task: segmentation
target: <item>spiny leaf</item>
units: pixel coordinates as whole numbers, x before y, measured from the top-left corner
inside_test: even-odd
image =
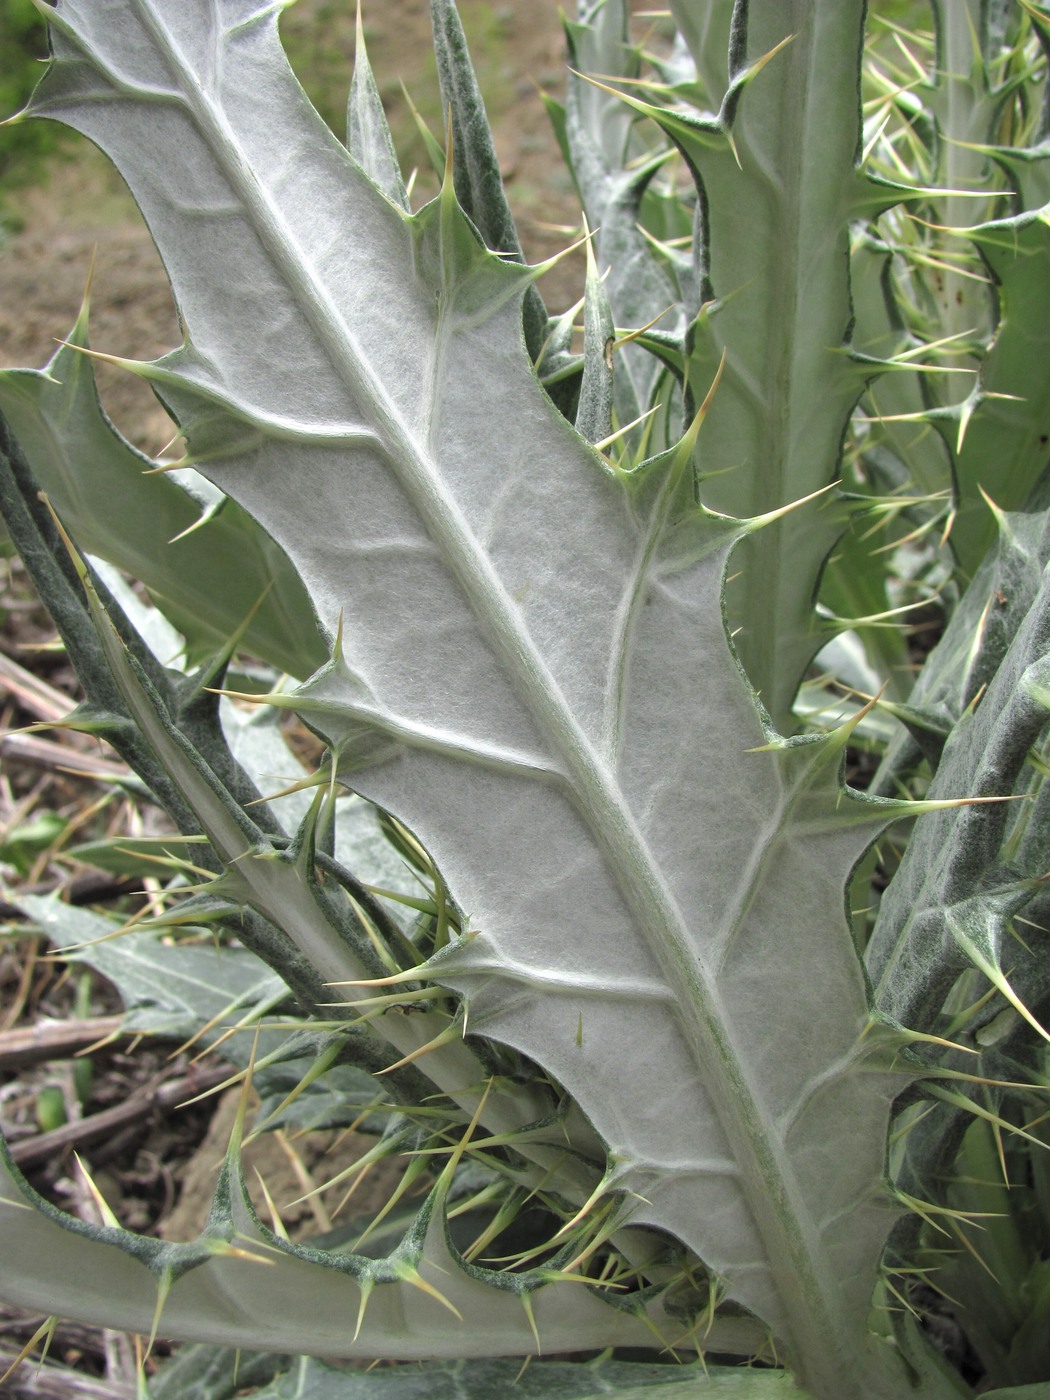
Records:
[[[354,70],[347,107],[347,143],[350,153],[374,182],[397,205],[408,213],[409,202],[385,113],[368,58],[359,2],[357,17]]]
[[[700,313],[686,332],[686,412],[705,393],[724,350],[728,357],[722,386],[697,447],[695,465],[700,496],[711,507],[744,518],[803,498],[837,478],[842,434],[863,382],[845,350],[850,324],[848,229],[872,195],[856,164],[860,125],[856,73],[840,62],[843,51],[859,49],[864,6],[857,4],[762,3],[752,0],[736,7],[732,83],[718,115],[622,97],[629,106],[658,123],[683,154],[697,186],[697,259],[702,276]],[[795,690],[821,640],[812,624],[812,603],[821,564],[844,524],[838,512],[812,508],[787,517],[764,537],[741,546],[726,604],[740,657],[776,726],[788,733]]]
[[[91,362],[80,350],[87,346],[87,301],[67,339],[43,370],[0,370],[0,404],[38,481],[84,549],[111,561],[145,583],[185,637],[195,660],[220,649],[247,622],[245,645],[283,669],[304,677],[324,661],[324,650],[307,596],[283,554],[234,502],[222,499],[200,478],[195,492],[168,475],[148,475],[154,464],[126,443],[106,417],[98,401]],[[119,519],[95,509],[95,502],[107,498],[120,501]],[[237,558],[237,572],[232,577],[226,561]],[[186,471],[179,480],[185,483],[196,474]]]
[[[72,1219],[35,1195],[17,1173],[0,1137],[0,1224],[4,1239],[3,1295],[39,1309],[48,1298],[68,1314],[145,1335],[152,1332],[158,1292],[166,1292],[158,1330],[164,1335],[221,1344],[331,1355],[426,1357],[470,1355],[475,1339],[500,1337],[503,1349],[512,1354],[534,1350],[532,1331],[515,1292],[485,1285],[483,1271],[458,1268],[444,1243],[437,1217],[428,1212],[420,1221],[415,1247],[421,1266],[472,1324],[455,1326],[445,1306],[422,1291],[397,1282],[398,1254],[377,1262],[358,1256],[337,1256],[286,1242],[259,1225],[236,1171],[226,1164],[205,1235],[192,1245],[165,1244],[120,1230],[100,1230]],[[547,1283],[532,1300],[542,1341],[552,1351],[570,1350],[582,1343],[600,1349],[629,1335],[643,1346],[649,1335],[644,1325],[603,1304],[579,1284]],[[357,1314],[362,1283],[372,1279],[371,1296],[356,1343],[346,1321]]]
[[[1050,312],[1050,225],[1041,213],[968,230],[995,277],[1001,312],[997,336],[983,363],[972,397],[971,415],[961,444],[948,438],[958,485],[959,508],[950,539],[965,572],[971,576],[996,536],[996,521],[981,494],[986,493],[1001,511],[1021,509],[1050,459]],[[948,437],[954,426],[939,419],[936,424]]]

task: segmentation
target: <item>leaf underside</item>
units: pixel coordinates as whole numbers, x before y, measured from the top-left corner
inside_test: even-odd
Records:
[[[33,110],[75,126],[107,151],[126,177],[162,251],[186,330],[185,345],[146,369],[180,424],[198,468],[261,523],[297,567],[323,626],[341,638],[331,661],[289,701],[326,736],[349,783],[415,831],[449,881],[472,932],[436,958],[432,974],[466,996],[470,1028],[528,1053],[575,1097],[609,1147],[609,1181],[623,1222],[655,1226],[684,1241],[795,1356],[819,1357],[827,1393],[852,1370],[863,1337],[877,1261],[893,1215],[882,1186],[889,1101],[899,1085],[870,1030],[866,992],[843,912],[843,883],[887,811],[844,792],[838,775],[843,738],[790,743],[770,739],[726,636],[721,599],[727,552],[750,528],[697,507],[688,452],[669,452],[627,478],[614,475],[556,414],[537,384],[521,344],[520,301],[531,274],[483,250],[449,189],[413,218],[380,195],[310,109],[279,48],[274,11],[245,0],[164,5],[157,0],[61,0],[54,17],[55,63],[38,92]],[[166,1305],[174,1322],[197,1273],[239,1290],[259,1265],[214,1260],[176,1282]],[[377,1290],[371,1325],[407,1328],[434,1300]],[[38,1246],[21,1212],[3,1208],[17,1250]],[[442,1267],[456,1270],[435,1230],[425,1241]],[[486,1284],[461,1276],[483,1319]],[[435,1354],[429,1312],[418,1354]],[[114,1270],[140,1267],[114,1249]],[[509,1349],[532,1345],[526,1325]],[[609,1308],[611,1336],[624,1320]]]

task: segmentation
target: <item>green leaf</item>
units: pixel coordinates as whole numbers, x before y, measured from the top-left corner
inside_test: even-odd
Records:
[[[970,1120],[953,1166],[953,1178],[945,1183],[945,1202],[949,1209],[981,1219],[981,1228],[972,1235],[973,1250],[952,1251],[939,1270],[940,1283],[958,1304],[958,1318],[985,1372],[987,1383],[1036,1381],[1050,1375],[1050,1335],[1045,1325],[1050,1298],[1050,1263],[1046,1256],[1047,1222],[1027,1190],[1030,1167],[1027,1157],[1046,1157],[1047,1139],[1032,1145],[1007,1138],[984,1119]],[[1030,1101],[1039,1105],[1039,1090],[1034,1091]]]
[[[1029,512],[998,516],[999,536],[997,549],[986,554],[977,573],[953,613],[940,640],[919,675],[911,693],[909,709],[925,727],[924,741],[936,767],[947,733],[991,681],[1039,592],[1046,563],[1050,560],[1050,523],[1043,502],[1046,485],[1031,498]],[[897,773],[903,775],[914,758],[915,742],[910,736],[899,736],[890,745],[874,783],[873,791],[891,791]]]
[[[937,432],[932,431],[926,416],[930,405],[923,391],[923,373],[904,361],[868,386],[864,402],[868,432],[862,443],[866,457],[880,463],[888,451],[899,465],[899,481],[887,480],[887,485],[933,496],[950,491],[952,482],[949,450]],[[906,246],[900,250],[873,236],[870,229],[856,228],[851,251],[851,290],[857,318],[852,342],[854,350],[884,364],[905,352],[922,365],[931,358],[907,321],[906,290],[893,275],[895,254],[905,258],[912,250]],[[964,387],[969,389],[969,376],[963,376]]]
[[[197,1345],[181,1347],[172,1357],[162,1363],[149,1379],[148,1400],[184,1400],[191,1395],[197,1400],[233,1400],[234,1395],[259,1392],[255,1388],[266,1386],[274,1377],[292,1364],[290,1357],[272,1353],[242,1353],[236,1350]]]
[[[206,843],[178,836],[137,838],[119,837],[98,840],[67,848],[66,855],[117,876],[135,878],[155,877],[159,874],[158,860],[180,860],[192,863],[195,853],[194,848]]]
[[[285,557],[236,503],[211,492],[200,498],[208,483],[187,490],[169,474],[149,474],[157,465],[126,443],[106,417],[98,400],[87,346],[87,303],[67,340],[43,370],[0,370],[0,405],[32,467],[57,512],[85,550],[112,562],[146,584],[197,658],[221,649],[244,627],[244,645],[282,669],[304,677],[325,660],[308,598]],[[98,501],[120,501],[119,513],[97,510]],[[181,472],[182,481],[197,474]]]
[[[247,949],[202,943],[198,946],[166,944],[160,930],[138,930],[114,936],[125,924],[50,897],[24,896],[18,906],[37,923],[55,947],[75,950],[64,954],[67,960],[86,963],[104,975],[117,988],[127,1013],[127,1029],[176,1037],[190,1037],[211,1020],[257,1004],[265,1004],[288,995],[283,982]],[[246,1060],[251,1047],[249,1037],[242,1056]]]
[[[263,1390],[254,1393],[254,1400],[298,1400],[309,1395],[310,1400],[489,1400],[498,1395],[513,1395],[516,1400],[600,1400],[600,1396],[624,1400],[723,1400],[775,1400],[779,1397],[807,1400],[784,1371],[684,1365],[653,1365],[608,1361],[595,1363],[535,1362],[524,1368],[516,1361],[465,1361],[378,1370],[367,1374],[335,1369],[319,1361],[300,1360]]]
[[[1002,951],[1009,919],[1033,896],[1046,859],[1039,827],[1031,847],[1039,868],[1020,873],[1013,865],[1005,841],[1015,814],[1012,803],[994,802],[931,814],[913,833],[902,865],[884,898],[867,957],[879,1008],[903,1025],[933,1026],[957,977],[976,962],[986,974],[1005,982],[1004,963],[1014,956]],[[980,703],[954,727],[929,792],[933,799],[1006,797],[1025,789],[1024,771],[1030,752],[1050,717],[1050,581],[1045,578]]]
[[[534,1323],[544,1346],[553,1352],[620,1344],[646,1346],[653,1336],[643,1321],[605,1303],[580,1284],[514,1276],[511,1286],[491,1286],[485,1270],[463,1268],[449,1252],[434,1201],[425,1203],[413,1234],[386,1259],[375,1261],[358,1255],[330,1254],[282,1241],[258,1223],[244,1188],[233,1149],[220,1181],[205,1233],[193,1244],[172,1244],[74,1220],[37,1196],[19,1175],[0,1135],[0,1226],[5,1246],[0,1298],[48,1314],[54,1311],[149,1336],[159,1321],[163,1335],[249,1349],[409,1359],[469,1356],[494,1346],[511,1355],[535,1350]],[[534,1290],[531,1319],[523,1301]]]
[[[923,703],[936,698],[947,714],[964,703],[971,705],[950,731],[929,790],[930,798],[1019,797],[1020,801],[983,803],[930,815],[912,835],[902,863],[884,896],[866,956],[879,1008],[899,1023],[926,1027],[983,1056],[959,1052],[945,1060],[948,1071],[1010,1081],[1045,1074],[1031,1047],[1047,1036],[1038,1023],[1050,1004],[1046,943],[1046,903],[1042,888],[1050,829],[1050,798],[1040,762],[1029,762],[1050,718],[1050,585],[1040,563],[1045,520],[1015,516],[1004,520],[1000,557],[986,561],[973,591],[927,665]],[[966,1090],[943,1102],[916,1108],[898,1147],[897,1179],[904,1190],[921,1196],[938,1195],[971,1111],[970,1095],[982,1110],[995,1089]],[[983,598],[986,603],[982,635],[975,639],[972,625]]]
[[[614,380],[613,357],[614,329],[611,308],[595,263],[593,249],[589,242],[587,252],[587,272],[584,311],[584,366],[575,421],[575,430],[589,442],[598,443],[606,439],[613,430],[612,414],[614,397]]]
[[[962,409],[959,423],[936,419],[953,454],[959,497],[958,514],[952,532],[952,542],[966,575],[972,575],[996,536],[996,519],[982,495],[982,490],[1001,511],[1021,509],[1050,458],[1050,223],[1044,212],[968,230],[994,276],[1002,315],[995,339],[981,367],[976,389]]]
[[[872,189],[857,168],[860,127],[858,67],[843,56],[861,50],[864,5],[857,0],[815,5],[805,0],[744,0],[735,7],[730,60],[733,80],[717,116],[623,99],[659,124],[684,155],[698,189],[697,258],[702,275],[701,310],[687,332],[687,409],[694,411],[709,393],[725,354],[725,367],[694,452],[699,491],[706,506],[739,517],[751,517],[796,502],[829,486],[839,474],[841,441],[864,377],[850,358],[849,226],[871,205]],[[844,514],[825,505],[794,510],[761,538],[744,542],[737,555],[726,605],[740,657],[775,725],[789,733],[792,703],[803,672],[822,642],[811,608],[824,559],[842,528]]]
[[[688,0],[670,0],[670,7],[678,30],[690,53],[709,108],[713,112],[718,112],[729,85],[730,41],[733,9],[727,5],[696,6]]]
[[[197,824],[151,750],[134,727],[91,620],[78,573],[20,449],[0,411],[0,505],[25,567],[39,594],[47,597],[49,610],[89,699],[70,721],[87,732],[103,734],[147,785],[150,792],[185,833],[197,831]],[[156,687],[163,689],[177,713],[180,706],[166,675],[131,624],[113,604],[113,617],[123,644],[135,656]],[[242,786],[214,742],[207,720],[203,724],[184,713],[180,716],[183,726],[193,731],[196,741],[208,748],[209,757],[247,801],[251,794]],[[96,586],[103,597],[113,601],[100,580]]]
[[[195,1043],[198,1049],[221,1043],[221,1058],[242,1069],[254,1058],[253,1086],[262,1099],[256,1119],[270,1127],[292,1126],[307,1131],[321,1127],[345,1127],[382,1096],[379,1082],[353,1065],[333,1063],[350,1050],[346,1036],[290,1017],[290,993],[284,982],[248,949],[209,937],[204,931],[183,928],[181,942],[174,942],[165,926],[127,930],[125,922],[72,906],[52,897],[23,896],[17,904],[68,962],[89,965],[112,983],[123,1004],[125,1031]],[[319,1081],[311,1082],[286,1109],[281,1106],[319,1058],[329,1067]],[[240,1024],[247,1032],[227,1037],[227,1028]],[[285,1020],[274,1013],[284,1007]]]
[[[934,222],[948,230],[974,224],[993,215],[992,202],[1004,183],[1001,172],[991,166],[981,147],[993,136],[1002,120],[1011,78],[1005,52],[1008,40],[1003,19],[1014,29],[1024,16],[1020,6],[992,6],[981,0],[934,0],[933,7],[937,39],[935,58],[924,94],[924,107],[934,120],[936,133],[932,181],[946,190],[935,203]],[[989,288],[968,274],[969,268],[956,269],[950,257],[930,280],[940,335],[962,334],[968,341],[990,331],[994,320],[994,301]],[[938,385],[936,402],[951,403],[962,397],[955,375]],[[955,242],[949,232],[947,239],[935,238],[934,247],[940,253]],[[982,192],[985,198],[974,198],[972,192]]]
[[[43,812],[7,831],[0,843],[0,862],[5,862],[13,866],[24,876],[28,874],[37,858],[46,851],[61,837],[67,826],[67,820],[54,812]]]

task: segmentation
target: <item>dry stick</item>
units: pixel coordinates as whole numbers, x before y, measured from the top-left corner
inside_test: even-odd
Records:
[[[11,1157],[20,1168],[32,1167],[71,1148],[78,1148],[127,1126],[170,1111],[185,1100],[209,1092],[229,1077],[229,1066],[213,1065],[159,1084],[155,1081],[130,1095],[125,1101],[78,1121],[9,1146]]]
[[[43,722],[52,723],[65,719],[75,706],[69,696],[53,687],[0,651],[0,685],[14,697],[22,708]]]
[[[141,893],[141,882],[129,877],[108,874],[98,870],[86,869],[61,885],[63,901],[73,905],[101,903],[124,895]],[[32,895],[50,895],[56,891],[54,880],[19,886],[17,891],[10,891],[11,899],[6,898],[0,885],[0,919],[18,921],[24,917],[18,903],[10,901]],[[14,1024],[14,1017],[8,1019],[8,1024]]]
[[[104,780],[130,778],[130,771],[124,764],[98,756],[88,756],[63,744],[34,735],[22,733],[0,735],[3,751],[22,760],[50,769],[64,770]],[[70,697],[36,676],[4,653],[0,652],[0,688],[12,696],[23,710],[35,716],[37,720],[47,724],[59,723],[67,718],[76,706]]]
[[[127,1039],[127,1033],[121,1036],[124,1016],[111,1016],[59,1022],[41,1021],[31,1026],[15,1028],[0,1032],[0,1073],[17,1073],[33,1065],[55,1059],[62,1059],[77,1055],[93,1046],[118,1038]]]
[[[0,743],[5,754],[53,771],[65,772],[92,779],[129,781],[132,776],[130,770],[123,764],[98,756],[84,754],[67,745],[31,734],[14,732],[0,735]]]
[[[136,1388],[125,1382],[90,1377],[82,1373],[48,1363],[42,1366],[27,1358],[5,1383],[3,1394],[10,1400],[135,1400]],[[15,1360],[19,1352],[0,1344],[0,1376]]]
[[[15,1025],[20,1018],[28,1002],[39,954],[40,939],[34,936],[29,939],[26,948],[22,950],[21,965],[18,988],[16,994],[0,1017],[0,1029],[5,1031]],[[4,901],[0,897],[0,918],[19,917],[19,910],[12,908],[8,913]]]

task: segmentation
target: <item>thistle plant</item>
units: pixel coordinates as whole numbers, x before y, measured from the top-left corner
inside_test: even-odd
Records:
[[[214,1038],[221,1024],[258,1030],[223,1042],[246,1087],[203,1236],[177,1245],[64,1217],[0,1157],[1,1293],[11,1302],[156,1336],[331,1358],[430,1359],[478,1396],[512,1383],[525,1356],[625,1350],[653,1361],[532,1363],[536,1394],[778,1392],[795,1382],[814,1398],[959,1396],[1048,1379],[1045,859],[1047,345],[1044,102],[1049,13],[1032,1],[939,0],[928,35],[859,0],[677,0],[652,34],[634,36],[621,0],[582,3],[567,30],[573,73],[551,111],[586,213],[587,273],[582,306],[552,317],[520,248],[453,0],[431,0],[447,130],[430,136],[441,193],[413,213],[360,35],[344,146],[316,117],[282,56],[275,5],[64,0],[48,10],[54,59],[29,108],[95,140],[122,170],[163,254],[186,334],[181,347],[132,371],[150,381],[186,442],[185,456],[159,473],[118,437],[94,398],[86,310],[48,367],[0,375],[4,518],[80,674],[87,699],[73,723],[110,739],[173,820],[166,905],[134,926],[37,899],[25,914],[121,983],[133,958],[159,969],[137,1008]],[[405,1172],[382,1217],[331,1240],[294,1242],[255,1214],[239,1171],[241,1140],[303,1109],[375,1136],[364,1164],[403,1153]],[[101,558],[139,578],[178,639],[155,654]],[[907,606],[938,596],[949,622],[913,686],[907,664]],[[923,1322],[939,1290],[972,1351],[967,1375],[935,1352]],[[175,1011],[171,980],[212,939],[214,1001]],[[278,721],[291,712],[324,741],[321,768],[297,775]],[[345,1394],[407,1394],[413,1371],[342,1377]],[[881,759],[865,792],[844,781],[846,751],[862,745]],[[809,697],[839,682],[837,720],[814,723]]]

